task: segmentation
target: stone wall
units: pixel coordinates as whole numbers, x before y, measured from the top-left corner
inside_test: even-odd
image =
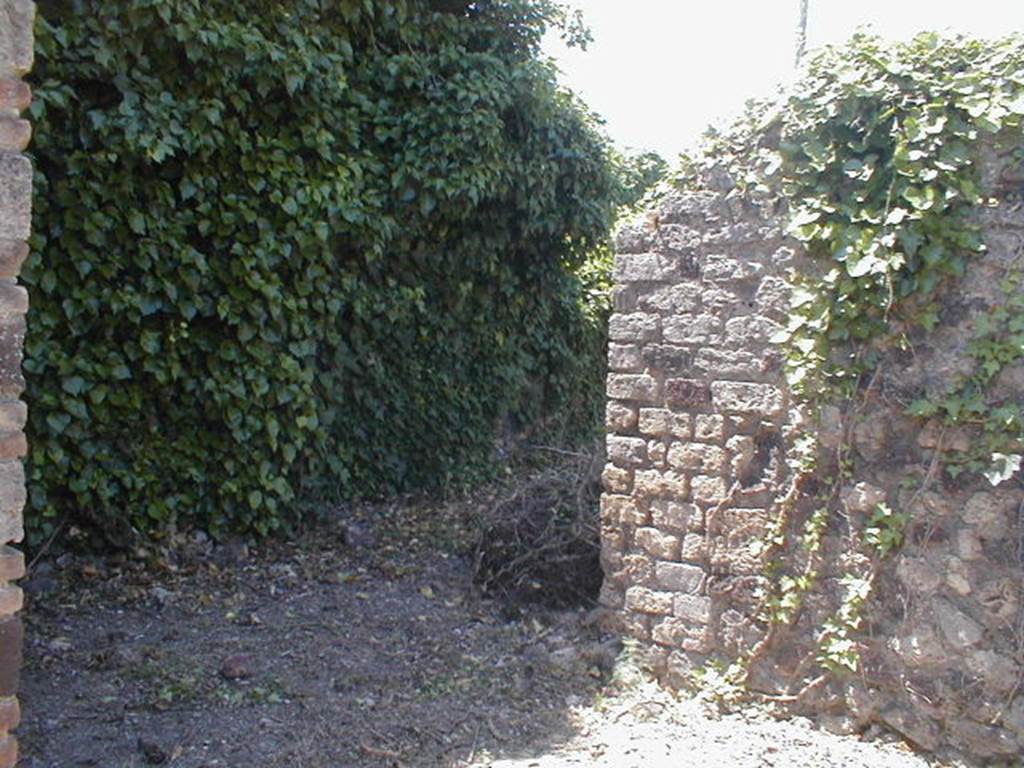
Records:
[[[986,179],[994,204],[979,214],[989,251],[973,262],[967,276],[941,295],[940,325],[929,335],[911,329],[903,347],[879,345],[877,373],[852,405],[831,405],[810,415],[791,403],[779,348],[768,341],[787,315],[790,270],[807,275],[815,268],[785,236],[783,202],[741,194],[723,170],[709,170],[693,191],[670,193],[646,219],[624,228],[617,241],[615,308],[610,327],[605,493],[602,500],[604,603],[617,628],[639,639],[653,670],[677,686],[709,661],[751,657],[747,686],[822,717],[831,727],[854,732],[885,723],[928,750],[954,749],[978,757],[1004,757],[1024,752],[1024,486],[1018,476],[996,488],[981,479],[950,481],[938,468],[940,455],[972,439],[968,431],[955,434],[905,415],[908,403],[923,391],[940,395],[966,367],[972,321],[1006,300],[998,287],[1007,274],[1024,268],[1024,213],[1018,196],[1024,175],[1007,157],[988,157]],[[840,446],[854,476],[839,488],[813,588],[789,626],[769,628],[762,600],[770,581],[802,572],[798,553],[782,567],[767,540],[775,530],[797,537],[816,506],[815,494],[839,474]],[[856,639],[862,660],[856,676],[824,675],[816,653],[822,625],[843,604],[845,574],[868,579],[872,589]],[[856,545],[879,502],[908,515],[905,545],[894,555],[874,557]],[[789,466],[800,436],[817,436],[820,481],[794,484]],[[1008,403],[1024,400],[1024,369],[1006,370],[997,395]]]
[[[31,0],[0,0],[0,768],[12,766],[17,762],[17,742],[12,732],[19,722],[20,712],[16,696],[21,659],[22,625],[18,613],[22,605],[22,591],[12,583],[24,574],[23,555],[8,544],[22,540],[22,511],[26,499],[25,482],[21,459],[27,449],[23,429],[27,413],[25,404],[18,400],[24,385],[21,369],[22,347],[28,301],[27,291],[16,283],[19,270],[28,253],[33,171],[30,161],[22,154],[30,140],[31,125],[20,117],[31,101],[31,90],[21,79],[31,68],[33,57],[33,26],[35,7]]]

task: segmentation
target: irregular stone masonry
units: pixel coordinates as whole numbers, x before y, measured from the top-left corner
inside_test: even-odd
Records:
[[[26,500],[25,479],[21,461],[27,449],[23,430],[27,414],[26,406],[19,399],[24,386],[21,365],[28,297],[25,289],[17,284],[17,276],[28,251],[27,239],[30,235],[33,167],[22,153],[30,141],[31,126],[21,115],[31,102],[31,91],[21,78],[30,70],[33,58],[33,29],[35,6],[30,0],[0,0],[0,768],[9,768],[17,763],[17,742],[12,732],[21,720],[17,694],[22,644],[22,624],[18,613],[22,606],[22,591],[12,583],[24,574],[23,554],[8,545],[23,539],[22,512]]]
[[[790,401],[780,351],[768,339],[787,319],[789,270],[813,276],[815,267],[783,233],[781,204],[768,194],[755,202],[734,188],[726,172],[707,171],[701,191],[673,192],[650,215],[619,232],[608,358],[607,455],[601,513],[605,578],[601,598],[613,627],[640,640],[647,662],[672,686],[712,659],[728,661],[759,648],[749,685],[762,691],[791,696],[815,665],[815,633],[842,603],[844,573],[865,573],[871,564],[850,542],[881,502],[909,516],[904,547],[880,563],[860,641],[860,673],[800,701],[832,727],[856,732],[874,721],[892,727],[926,750],[954,749],[978,758],[1006,759],[1024,753],[1024,574],[1019,543],[1024,539],[1024,487],[1017,481],[994,489],[982,480],[959,485],[927,480],[937,452],[970,443],[970,434],[953,434],[905,415],[909,392],[942,391],[963,368],[974,319],[1001,304],[997,287],[1010,269],[1024,271],[1024,206],[1012,195],[978,213],[989,252],[973,261],[966,277],[942,296],[942,322],[928,338],[914,339],[913,358],[883,347],[875,392],[856,408],[829,406],[811,418]],[[766,580],[765,539],[780,521],[780,502],[790,485],[787,463],[797,437],[810,433],[819,437],[819,466],[832,466],[844,433],[858,474],[841,489],[843,525],[831,525],[825,540],[826,563],[794,629],[763,645],[768,627],[759,606]],[[1009,155],[991,155],[984,166],[988,189],[1019,190],[1024,175]],[[1022,402],[1024,367],[1004,371],[999,395],[1007,402]],[[795,514],[804,521],[815,506],[806,493]]]
[[[605,578],[602,596],[603,605],[617,610],[620,625],[651,645],[659,666],[688,669],[713,650],[711,625],[718,621],[722,606],[713,594],[728,578],[759,573],[759,562],[744,551],[765,526],[771,494],[759,486],[768,466],[756,466],[758,442],[782,432],[789,418],[778,352],[768,341],[785,312],[788,294],[779,275],[793,261],[793,250],[774,227],[731,226],[735,220],[756,221],[761,217],[737,197],[711,193],[678,193],[664,203],[654,219],[621,232],[615,266],[616,288],[610,330],[607,421],[609,433],[602,514]],[[725,499],[743,495],[743,504],[722,506]]]

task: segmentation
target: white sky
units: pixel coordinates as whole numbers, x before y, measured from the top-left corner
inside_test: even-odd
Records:
[[[738,114],[747,98],[772,94],[775,85],[792,76],[799,0],[565,0],[582,11],[595,39],[586,52],[566,49],[555,36],[549,36],[545,47],[563,72],[562,81],[607,121],[607,131],[619,146],[659,150],[670,162],[680,150],[694,145],[707,124]],[[874,31],[888,38],[909,38],[923,29],[961,31],[982,37],[1001,37],[1013,31],[1024,31],[1024,0],[810,0],[808,37],[809,47],[846,40],[860,25],[870,25]]]

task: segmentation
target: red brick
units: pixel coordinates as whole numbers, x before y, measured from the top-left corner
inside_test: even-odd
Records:
[[[20,617],[15,617],[4,621],[0,622],[0,697],[8,697],[16,695],[18,688],[22,661],[23,627]]]
[[[15,736],[6,736],[0,743],[0,768],[14,768],[18,759],[18,744]]]
[[[11,696],[0,700],[0,733],[13,731],[20,724],[21,718],[21,713],[19,701],[16,697]]]
[[[27,452],[27,441],[23,432],[14,432],[0,433],[0,460],[6,460],[18,458],[25,456]]]
[[[32,100],[31,90],[27,84],[20,80],[12,79],[0,79],[0,110],[13,110],[20,112],[28,108]]]
[[[25,573],[25,568],[24,555],[21,551],[5,545],[0,547],[0,581],[11,581],[19,579],[23,577]]]
[[[0,150],[20,152],[26,148],[31,140],[32,130],[30,121],[19,119],[0,119]]]
[[[17,276],[23,263],[29,254],[29,246],[25,241],[4,239],[0,241],[0,278],[12,278]]]

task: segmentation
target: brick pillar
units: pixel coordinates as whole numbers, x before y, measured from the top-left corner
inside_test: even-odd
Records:
[[[27,240],[30,233],[33,170],[30,161],[22,153],[30,139],[31,125],[20,116],[32,100],[30,89],[21,79],[31,68],[33,57],[33,27],[35,7],[31,0],[0,0],[0,768],[9,768],[17,763],[17,742],[11,732],[19,724],[20,712],[16,696],[22,652],[22,624],[18,612],[22,606],[22,591],[11,583],[23,575],[24,563],[22,553],[8,545],[23,538],[22,513],[26,498],[25,481],[21,460],[27,448],[23,430],[28,409],[19,399],[24,386],[21,364],[28,296],[24,288],[17,284],[17,275],[28,252]]]
[[[614,311],[610,321],[606,465],[602,506],[603,605],[608,609],[611,626],[640,639],[648,664],[672,684],[710,656],[731,655],[755,622],[752,600],[763,566],[752,546],[770,527],[777,469],[768,467],[772,446],[780,443],[789,418],[780,356],[767,340],[785,319],[787,289],[778,275],[791,259],[779,227],[764,212],[735,193],[718,189],[670,194],[649,218],[620,232],[615,269]]]

